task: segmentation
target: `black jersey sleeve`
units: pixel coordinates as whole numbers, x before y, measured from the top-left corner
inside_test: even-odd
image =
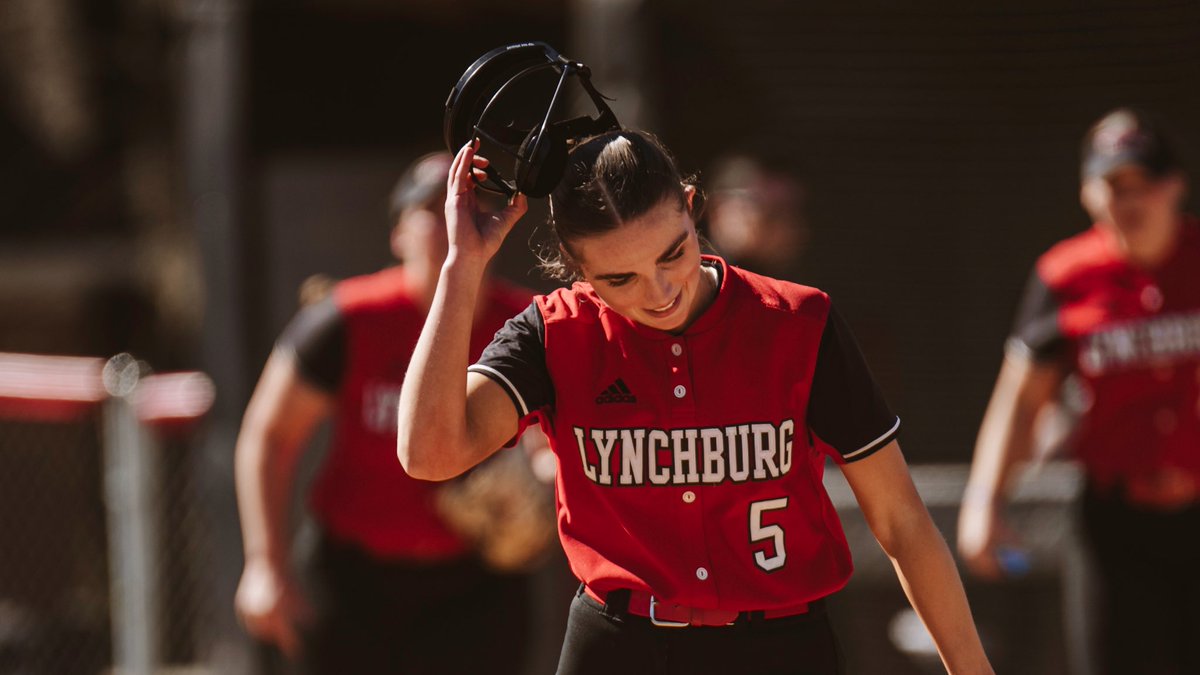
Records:
[[[1005,348],[1011,353],[1030,357],[1039,362],[1053,361],[1063,357],[1066,352],[1067,342],[1061,331],[1059,320],[1060,303],[1054,292],[1044,281],[1035,268],[1026,284],[1024,295],[1018,308],[1015,322]]]
[[[295,356],[298,370],[305,380],[324,391],[332,393],[340,386],[345,366],[346,337],[344,320],[338,307],[331,296],[302,309],[285,328],[276,344],[277,348],[292,352]]]
[[[900,420],[890,409],[863,356],[851,331],[834,307],[830,307],[819,347],[807,413],[809,427],[816,436],[835,450],[846,463],[861,460],[888,444],[897,435]]]
[[[508,320],[485,349],[476,363],[468,367],[468,371],[484,375],[501,385],[512,401],[519,417],[523,418],[541,409],[554,406],[554,390],[546,363],[544,322],[535,302],[518,315]]]

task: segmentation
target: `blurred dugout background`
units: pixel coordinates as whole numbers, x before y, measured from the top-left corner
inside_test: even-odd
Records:
[[[945,533],[952,538],[957,489],[969,456],[1018,294],[1037,253],[1088,224],[1077,202],[1078,142],[1087,124],[1115,105],[1139,104],[1164,117],[1194,173],[1200,149],[1200,2],[1178,0],[1053,0],[958,3],[618,0],[257,0],[3,0],[0,17],[0,351],[105,356],[129,350],[159,370],[199,368],[213,377],[219,395],[203,431],[173,442],[160,469],[170,531],[158,553],[166,588],[161,651],[170,662],[223,673],[253,670],[230,607],[241,558],[232,489],[232,446],[242,410],[275,336],[297,307],[296,288],[311,273],[345,277],[386,265],[386,193],[405,162],[439,143],[444,96],[465,67],[487,49],[516,40],[543,39],[589,64],[623,122],[655,130],[678,154],[685,170],[701,170],[729,151],[790,158],[805,183],[808,242],[796,255],[789,277],[827,289],[838,300],[905,425],[904,444],[911,461],[931,464],[917,474]],[[14,419],[0,421],[0,673],[96,673],[112,664],[99,418],[92,414],[66,424]],[[1071,646],[1076,574],[1069,534],[1070,473],[1036,478],[1021,511],[1035,549],[1032,573],[999,587],[967,584],[999,672],[1085,672]],[[861,570],[834,610],[854,673],[923,673],[929,664],[896,648],[906,643],[901,592],[851,508],[846,518]],[[544,573],[544,639],[529,672],[553,668],[570,582],[558,561]],[[503,274],[542,290],[525,243],[545,215],[534,210],[509,242],[500,264]]]

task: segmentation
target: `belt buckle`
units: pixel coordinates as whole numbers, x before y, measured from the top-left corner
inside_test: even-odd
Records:
[[[656,605],[658,604],[655,596],[651,595],[649,612],[652,625],[659,627],[678,628],[689,627],[691,623],[666,620],[661,620],[656,617]]]

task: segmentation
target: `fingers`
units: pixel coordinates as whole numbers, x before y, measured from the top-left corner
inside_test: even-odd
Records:
[[[315,612],[303,593],[287,574],[264,565],[250,563],[244,573],[235,596],[235,608],[237,616],[247,632],[258,639],[275,645],[291,659],[299,656],[302,644],[300,627],[311,624]]]
[[[471,178],[476,162],[475,152],[478,142],[476,138],[462,147],[456,155],[450,169],[447,186],[447,196],[456,196],[473,190],[474,184]]]
[[[972,503],[964,503],[959,515],[957,547],[961,558],[966,566],[975,576],[988,580],[998,580],[1004,575],[996,555],[997,546],[1009,537],[1005,523],[992,509]]]
[[[472,170],[474,178],[476,182],[482,182],[488,179],[487,173],[484,170],[491,162],[485,157],[478,155],[474,155],[472,158]]]
[[[996,555],[995,550],[989,547],[972,555],[964,555],[963,560],[970,571],[976,576],[984,580],[995,581],[1001,579],[1004,575]]]
[[[288,659],[295,660],[300,656],[303,644],[300,627],[310,625],[314,616],[314,611],[303,599],[292,597],[291,602],[292,606],[286,609],[281,607],[263,614],[241,616],[242,622],[248,633],[258,639],[276,646]]]
[[[506,233],[527,211],[528,207],[528,201],[525,195],[519,192],[514,195],[505,208],[500,211],[497,215],[503,224],[503,227]]]
[[[512,198],[504,210],[506,212],[510,212],[516,215],[514,220],[525,214],[528,208],[528,202],[527,198],[523,193],[517,192]]]
[[[463,194],[474,189],[475,183],[485,181],[488,177],[484,170],[490,163],[488,159],[475,154],[479,146],[479,140],[475,139],[462,147],[456,155],[450,169],[447,184],[447,195],[452,196]]]

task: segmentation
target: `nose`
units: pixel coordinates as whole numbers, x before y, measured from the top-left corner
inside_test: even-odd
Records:
[[[651,308],[657,308],[667,304],[675,297],[676,290],[664,271],[660,270],[655,274],[648,299],[648,303]]]

